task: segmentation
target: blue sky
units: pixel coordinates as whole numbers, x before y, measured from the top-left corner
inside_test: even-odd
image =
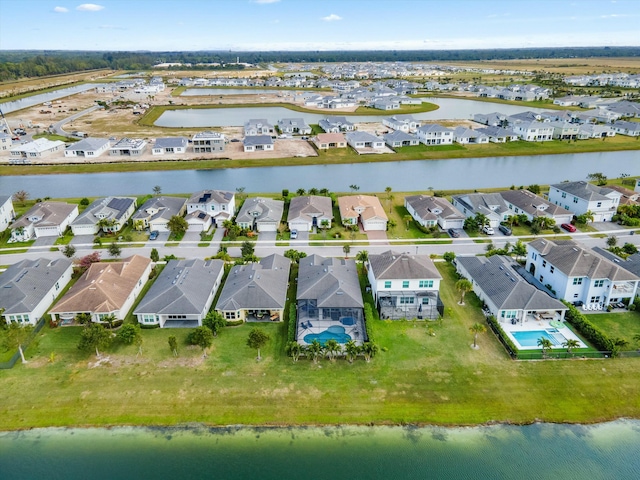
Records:
[[[95,4],[64,0],[0,0],[0,49],[133,50],[177,51],[182,50],[282,50],[447,49],[575,46],[640,46],[640,2],[635,0],[326,0],[98,0]]]

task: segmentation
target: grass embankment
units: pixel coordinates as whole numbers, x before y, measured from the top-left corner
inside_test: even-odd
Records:
[[[380,155],[359,155],[349,148],[320,152],[317,157],[293,158],[240,159],[210,159],[133,162],[59,165],[0,165],[0,175],[19,175],[73,173],[92,173],[115,172],[178,170],[242,168],[281,166],[295,166],[385,162],[398,161],[515,156],[585,153],[591,152],[636,150],[640,149],[640,141],[629,137],[617,136],[603,141],[595,139],[572,142],[553,141],[540,143],[526,142],[514,142],[502,144],[464,145],[429,146],[401,147],[396,153]]]
[[[111,361],[95,367],[95,356],[77,351],[79,328],[44,329],[37,345],[26,352],[30,363],[2,372],[0,429],[79,425],[170,425],[198,422],[217,425],[240,424],[269,425],[332,424],[381,424],[422,423],[446,425],[483,423],[497,421],[524,423],[539,420],[553,422],[593,422],[640,415],[640,384],[637,380],[637,359],[511,362],[496,338],[490,333],[479,335],[480,350],[472,350],[471,324],[484,321],[473,293],[466,296],[466,306],[457,306],[456,277],[450,264],[438,264],[444,278],[441,290],[446,309],[443,325],[407,322],[374,321],[373,330],[377,344],[389,351],[380,352],[371,363],[322,360],[318,365],[302,358],[296,365],[284,355],[286,324],[260,324],[271,336],[271,342],[262,351],[263,361],[255,362],[256,352],[246,346],[247,333],[254,325],[225,328],[214,342],[209,357],[203,361],[199,348],[185,346],[186,330],[144,330],[144,356],[136,358],[136,346],[117,346],[106,352]],[[179,358],[172,357],[167,342],[168,335],[178,336]],[[429,335],[427,327],[431,327],[436,336]],[[48,362],[54,352],[54,363]]]

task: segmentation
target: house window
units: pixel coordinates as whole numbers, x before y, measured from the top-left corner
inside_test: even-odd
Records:
[[[542,267],[546,267],[547,262],[545,261],[547,260],[543,260],[542,265]]]
[[[542,282],[543,282],[544,276],[541,275],[539,278],[539,281]]]
[[[550,273],[554,273],[554,266],[550,266]]]
[[[400,304],[403,305],[411,305],[415,303],[415,298],[413,297],[400,297]]]
[[[576,197],[573,198],[573,203],[577,204],[578,202],[578,198]]]
[[[56,290],[60,289],[59,288],[59,282],[56,282],[55,287]]]
[[[578,295],[577,293],[573,295],[573,298],[578,298],[579,294]]]
[[[392,282],[390,281],[385,281],[384,288],[386,289],[390,289],[392,284]]]
[[[591,299],[591,303],[599,303],[600,301],[600,296],[592,296]]]
[[[402,283],[402,288],[409,288],[409,282],[408,280],[404,280]]]
[[[236,317],[236,312],[225,312],[225,319],[232,320],[234,320]]]
[[[604,285],[604,279],[600,279],[602,280],[596,280],[594,283],[594,287],[603,287]]]
[[[433,280],[420,280],[419,285],[420,288],[433,288]]]
[[[422,300],[422,305],[428,305],[429,303],[429,297],[423,297]]]
[[[212,211],[215,210],[215,205],[211,205],[211,209]]]
[[[561,198],[566,198],[566,192],[563,192],[561,196],[563,197]]]
[[[583,278],[581,277],[575,277],[573,280],[573,285],[582,285]]]

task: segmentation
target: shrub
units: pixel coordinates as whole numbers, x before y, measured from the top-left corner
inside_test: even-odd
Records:
[[[509,338],[504,331],[500,325],[497,319],[493,316],[487,317],[487,322],[492,328],[497,333],[500,340],[507,348],[510,352],[509,353],[517,357],[518,350],[513,342]]]
[[[364,307],[365,325],[366,332],[369,342],[373,342],[372,323],[374,319],[372,307],[370,303],[365,303]]]
[[[574,328],[600,351],[612,351],[615,346],[613,340],[593,324],[572,305],[567,304],[569,309],[565,318]]]
[[[238,326],[242,325],[244,322],[243,320],[226,320],[225,325],[225,326],[229,327]]]
[[[295,335],[297,319],[297,314],[296,307],[295,303],[291,303],[289,311],[288,322],[288,341],[295,341]]]

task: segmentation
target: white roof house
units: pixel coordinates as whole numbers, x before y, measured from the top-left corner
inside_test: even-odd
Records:
[[[188,144],[188,139],[184,137],[168,137],[164,138],[157,138],[152,148],[152,155],[177,154],[181,154],[186,153],[187,148]]]
[[[65,148],[64,153],[65,157],[97,157],[101,155],[109,149],[110,144],[108,139],[96,138],[88,137]]]
[[[64,142],[58,140],[53,141],[43,138],[39,138],[35,140],[24,144],[12,146],[10,151],[11,155],[18,156],[24,158],[39,158],[48,156],[57,151],[63,150],[65,146]]]

